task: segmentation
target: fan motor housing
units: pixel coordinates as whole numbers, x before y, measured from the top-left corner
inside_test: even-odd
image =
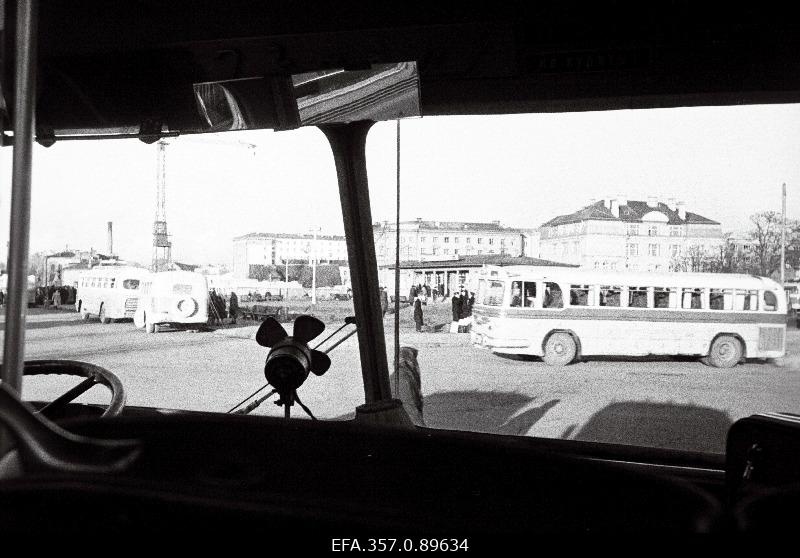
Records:
[[[294,390],[301,386],[308,376],[311,363],[311,353],[307,345],[291,337],[287,338],[276,343],[272,348],[266,359],[264,373],[268,383],[280,392]]]

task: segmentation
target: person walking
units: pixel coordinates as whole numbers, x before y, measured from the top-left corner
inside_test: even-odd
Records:
[[[414,319],[416,326],[416,331],[422,331],[423,318],[422,303],[419,295],[415,297],[414,304]]]
[[[229,302],[229,314],[231,318],[231,324],[236,324],[236,320],[239,312],[239,307],[238,298],[235,292],[231,291]]]
[[[450,333],[458,333],[459,329],[459,322],[461,310],[461,300],[459,292],[455,291],[452,297],[452,320],[450,329]]]
[[[60,289],[54,289],[52,296],[52,300],[54,308],[57,310],[61,309],[60,308],[61,302],[62,301]]]
[[[384,319],[388,309],[388,295],[386,291],[385,287],[380,287],[380,302],[382,314]]]

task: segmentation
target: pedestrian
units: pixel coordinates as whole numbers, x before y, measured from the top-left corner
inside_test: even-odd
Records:
[[[388,296],[385,287],[380,287],[380,303],[381,307],[382,315],[384,319],[388,309]]]
[[[0,307],[2,307],[4,305],[5,301],[5,294],[1,289],[0,292]]]
[[[231,323],[235,325],[239,310],[238,298],[234,290],[232,291],[230,296],[229,305],[229,314],[231,318]]]
[[[452,320],[450,328],[450,333],[457,333],[459,330],[459,323],[461,308],[461,300],[458,291],[453,293],[452,300]]]
[[[61,300],[61,293],[60,289],[55,289],[54,288],[52,297],[53,305],[56,310],[60,310]]]
[[[416,331],[422,331],[423,317],[422,304],[420,296],[416,296],[414,302],[414,319],[416,326]]]
[[[413,302],[415,298],[417,293],[416,288],[413,284],[410,289],[408,302],[410,306]]]

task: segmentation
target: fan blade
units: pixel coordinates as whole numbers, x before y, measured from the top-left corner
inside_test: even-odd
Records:
[[[311,350],[311,364],[310,368],[311,372],[318,376],[323,375],[329,368],[331,364],[330,358],[323,352],[315,350]]]
[[[269,317],[263,321],[256,334],[256,340],[259,345],[266,347],[271,347],[288,336],[288,334],[281,324],[277,322],[274,318]]]
[[[302,342],[307,343],[324,331],[325,327],[324,323],[312,316],[308,315],[301,315],[294,321],[293,338],[297,339]]]

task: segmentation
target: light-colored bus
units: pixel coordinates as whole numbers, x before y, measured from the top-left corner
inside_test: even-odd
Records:
[[[703,362],[718,367],[732,367],[745,358],[777,358],[785,355],[786,297],[781,286],[770,279],[746,275],[701,273],[632,273],[595,271],[570,268],[523,266],[496,267],[488,266],[478,276],[478,292],[473,310],[472,344],[499,353],[541,356],[547,364],[565,365],[583,356],[606,355],[634,356],[655,355],[691,355],[703,357]]]
[[[80,313],[83,319],[88,319],[93,315],[97,315],[102,323],[107,323],[114,319],[132,318],[138,306],[142,280],[150,274],[146,269],[127,266],[98,266],[83,272],[78,280],[75,304],[76,311]]]
[[[144,328],[148,334],[158,331],[159,326],[168,326],[186,328],[202,326],[208,322],[208,308],[209,292],[206,276],[198,273],[186,271],[166,271],[150,274],[142,284],[140,305],[134,317],[134,322],[137,327]]]

